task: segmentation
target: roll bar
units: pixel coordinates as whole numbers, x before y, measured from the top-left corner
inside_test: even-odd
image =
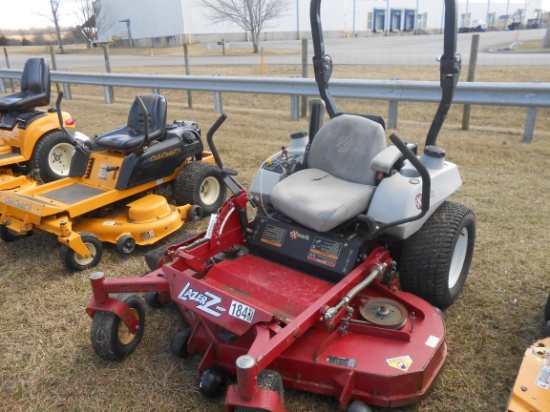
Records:
[[[456,53],[457,33],[457,4],[455,0],[444,0],[445,14],[444,52],[438,59],[440,63],[440,83],[442,90],[442,97],[426,139],[426,145],[435,145],[438,134],[446,117],[453,100],[455,87],[458,81],[461,67],[461,60],[460,55]],[[310,20],[314,50],[313,63],[314,72],[320,95],[325,103],[328,114],[332,118],[339,114],[330,92],[328,84],[332,73],[333,63],[331,57],[325,53],[321,19],[321,0],[311,0],[310,7]]]

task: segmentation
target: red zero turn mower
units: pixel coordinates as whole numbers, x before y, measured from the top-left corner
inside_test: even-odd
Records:
[[[441,57],[442,100],[429,132],[423,154],[417,157],[415,144],[404,143],[394,134],[390,138],[395,146],[387,146],[381,117],[339,114],[327,88],[333,61],[324,51],[320,17],[321,0],[311,0],[311,20],[315,52],[313,63],[322,100],[313,103],[309,133],[293,134],[290,146],[263,162],[248,192],[235,180],[236,171],[224,169],[210,134],[208,142],[232,195],[212,217],[206,232],[147,255],[152,272],[141,278],[106,279],[102,272],[91,275],[93,298],[86,309],[92,319],[91,342],[97,355],[118,362],[135,350],[145,331],[145,308],[140,297],[127,292],[144,292],[147,304],[155,309],[173,301],[190,326],[173,337],[170,351],[179,358],[201,353],[199,392],[210,397],[223,390],[228,376],[236,377],[225,396],[226,411],[284,411],[283,386],[338,398],[340,411],[367,411],[370,405],[395,407],[416,402],[427,394],[446,359],[445,328],[440,310],[452,304],[462,290],[471,263],[475,237],[475,216],[469,208],[446,200],[462,183],[456,165],[445,160],[445,151],[434,143],[450,106],[460,70],[460,57],[456,53],[456,5],[454,0],[446,0],[444,53]],[[249,204],[257,211],[251,223],[246,216]],[[225,118],[224,114],[212,128],[216,131]],[[331,118],[322,126],[325,108]]]

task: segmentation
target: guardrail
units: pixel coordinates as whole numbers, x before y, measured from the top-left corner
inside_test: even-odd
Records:
[[[291,113],[293,121],[299,118],[299,96],[318,96],[318,90],[314,79],[306,78],[229,77],[225,76],[193,76],[146,74],[87,73],[51,71],[51,81],[63,83],[66,97],[70,99],[70,84],[84,84],[104,87],[106,103],[112,103],[109,88],[113,86],[143,88],[150,89],[157,93],[162,89],[172,89],[205,91],[214,92],[214,107],[217,113],[222,111],[222,92],[288,95],[291,97]],[[524,131],[523,142],[528,143],[532,141],[538,108],[550,107],[550,83],[523,83],[459,82],[455,91],[454,104],[461,104],[524,107],[528,108]],[[388,128],[397,128],[397,103],[403,101],[410,101],[430,103],[439,103],[441,92],[439,82],[391,80],[349,80],[333,79],[330,83],[331,94],[336,97],[378,100],[387,100],[390,104]],[[0,69],[0,79],[20,79],[23,70],[9,69]],[[5,93],[3,81],[0,81],[3,93]]]

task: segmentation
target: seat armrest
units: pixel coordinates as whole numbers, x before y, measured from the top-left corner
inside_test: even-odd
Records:
[[[372,160],[370,165],[371,169],[377,172],[389,173],[392,167],[403,155],[397,147],[393,146],[388,146],[383,150],[376,155]]]

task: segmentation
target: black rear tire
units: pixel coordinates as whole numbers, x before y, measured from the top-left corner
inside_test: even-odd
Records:
[[[91,329],[91,341],[93,350],[97,355],[105,360],[119,362],[132,353],[140,342],[144,334],[145,318],[145,307],[140,297],[134,294],[120,294],[115,297],[126,303],[139,321],[139,327],[134,335],[131,333],[118,316],[111,312],[98,311],[94,314]]]
[[[174,182],[174,198],[177,205],[187,205],[185,204],[197,205],[202,208],[203,216],[207,216],[217,211],[225,200],[226,188],[221,171],[218,166],[211,163],[196,161],[185,166],[179,173]]]
[[[45,183],[57,180],[68,176],[70,168],[74,146],[73,145],[70,137],[61,128],[47,133],[39,139],[35,145],[29,164],[31,170],[39,169],[41,178]]]
[[[461,292],[470,268],[474,250],[476,226],[475,215],[470,209],[462,205],[445,201],[415,234],[405,240],[402,250],[401,259],[398,266],[401,285],[404,290],[412,293],[424,299],[436,307],[443,309],[452,305]]]

